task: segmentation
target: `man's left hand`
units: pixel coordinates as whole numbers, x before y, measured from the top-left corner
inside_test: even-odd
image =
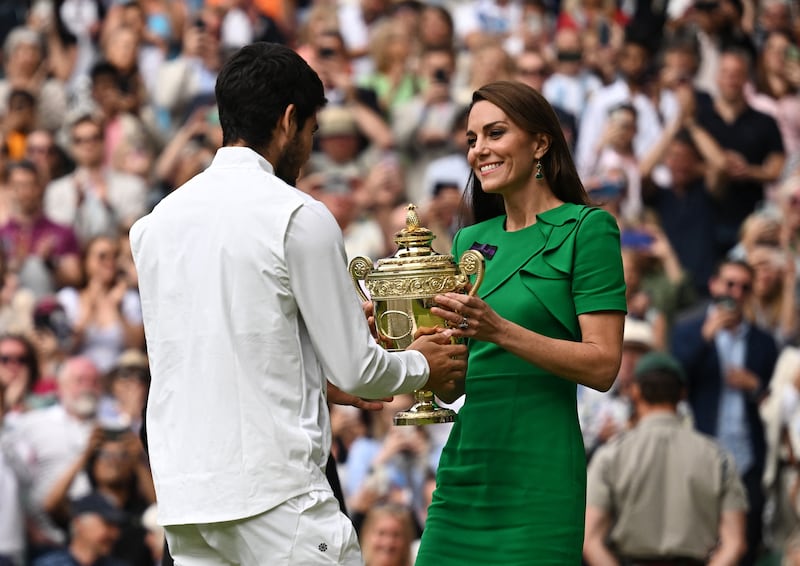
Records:
[[[327,382],[327,397],[329,402],[340,405],[350,405],[360,409],[371,411],[378,411],[382,410],[384,403],[393,401],[393,397],[387,397],[377,400],[368,400],[352,395],[341,390],[330,382]]]

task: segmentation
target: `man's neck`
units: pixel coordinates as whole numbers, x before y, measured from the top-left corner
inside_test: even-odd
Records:
[[[73,540],[68,549],[75,561],[82,566],[92,566],[100,557],[92,548],[85,544],[82,544],[81,541]]]
[[[38,209],[33,212],[25,212],[19,211],[15,212],[14,217],[17,222],[21,225],[25,227],[29,227],[33,226],[36,222],[42,215],[42,209]]]
[[[732,100],[725,100],[719,97],[714,100],[714,106],[717,112],[723,119],[726,123],[732,123],[743,113],[747,106],[746,100],[743,98]]]
[[[639,401],[636,406],[636,413],[639,421],[646,417],[656,415],[675,415],[678,413],[675,405],[668,403],[651,404],[644,401]]]

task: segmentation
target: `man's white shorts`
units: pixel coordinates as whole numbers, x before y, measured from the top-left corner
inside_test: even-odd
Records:
[[[332,565],[362,566],[363,562],[355,530],[350,520],[340,511],[339,504],[331,492],[319,490],[298,496],[264,513],[240,520],[202,524],[166,526],[165,532],[170,552],[177,566],[239,565],[244,566],[299,566]]]

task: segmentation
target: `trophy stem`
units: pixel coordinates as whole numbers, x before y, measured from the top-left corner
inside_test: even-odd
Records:
[[[414,392],[415,403],[408,410],[397,413],[394,418],[394,425],[423,425],[454,422],[456,413],[452,410],[440,407],[435,402],[433,392],[426,390],[418,390]]]

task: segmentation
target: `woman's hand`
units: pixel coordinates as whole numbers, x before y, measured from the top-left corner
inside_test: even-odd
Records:
[[[496,342],[496,338],[501,335],[506,321],[501,317],[484,301],[478,297],[459,293],[450,292],[433,297],[438,306],[431,307],[431,313],[446,320],[455,337],[467,337],[489,342]]]

